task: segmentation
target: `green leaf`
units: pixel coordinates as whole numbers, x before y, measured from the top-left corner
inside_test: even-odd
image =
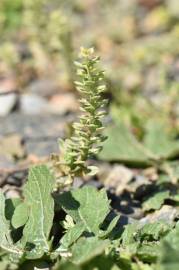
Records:
[[[163,163],[161,167],[160,167],[164,174],[161,174],[159,177],[160,182],[171,182],[175,184],[176,184],[179,179],[179,164],[178,160],[174,161],[167,161]]]
[[[122,245],[125,247],[136,242],[135,238],[134,238],[136,234],[140,227],[139,223],[135,222],[136,223],[129,224],[125,226],[125,229],[122,235]]]
[[[73,218],[76,223],[80,223],[84,224],[86,230],[93,233],[98,234],[99,232],[99,228],[106,216],[109,212],[110,208],[109,201],[106,194],[105,190],[101,190],[99,191],[95,188],[91,186],[87,186],[73,191],[66,192],[59,196],[58,200],[64,210]]]
[[[158,222],[145,224],[138,232],[136,238],[141,241],[151,241],[158,240],[162,237],[168,233],[171,228],[171,226],[170,225],[165,223],[165,222],[160,221]]]
[[[17,257],[21,257],[23,252],[14,244],[11,238],[10,225],[5,216],[5,198],[2,191],[0,189],[0,248],[7,252],[12,254],[16,256]]]
[[[170,244],[173,249],[178,250],[179,250],[179,222],[177,222],[175,228],[168,233],[164,239],[164,243],[166,243]]]
[[[22,226],[27,222],[28,218],[29,211],[28,210],[27,204],[24,202],[22,202],[22,203],[18,205],[15,209],[11,222],[12,226],[16,229]]]
[[[177,195],[172,195],[171,194],[170,199],[178,203],[179,201],[179,194],[175,194]]]
[[[60,261],[56,267],[52,269],[57,270],[121,270],[115,263],[113,258],[109,258],[109,256],[101,255],[93,259],[83,265],[76,265],[68,261],[62,262],[64,261]],[[151,269],[145,269],[148,270],[153,270]],[[142,270],[140,269],[135,269],[138,270]]]
[[[162,255],[161,260],[160,260],[158,269],[161,270],[178,270],[179,264],[178,250],[173,249],[169,243],[163,243],[162,251]]]
[[[115,258],[111,256],[108,256],[103,254],[101,255],[100,255],[91,260],[82,266],[82,269],[85,270],[120,270],[122,269],[118,267],[115,262]]]
[[[179,222],[177,222],[175,228],[172,230],[165,236],[160,245],[160,251],[161,255],[160,255],[158,264],[159,266],[158,270],[178,270],[179,264],[179,255],[178,257],[179,251]]]
[[[131,264],[132,262],[130,257],[126,256],[126,253],[123,258],[123,254],[120,253],[120,256],[118,260],[118,264],[120,268],[118,269],[123,270],[132,270],[131,266],[132,266]]]
[[[68,261],[64,262],[63,262],[59,261],[61,262],[53,269],[56,270],[82,270],[82,268],[80,267],[81,266],[75,265],[72,263]]]
[[[51,194],[53,190],[55,181],[53,176],[45,165],[39,165],[41,166],[32,167],[29,173],[28,181],[24,188],[24,193],[25,201],[29,210],[29,217],[27,222],[24,228],[23,233],[22,243],[26,248],[31,249],[27,253],[27,258],[40,258],[44,253],[49,251],[49,245],[48,241],[49,235],[52,225],[54,214],[54,201]]]
[[[60,242],[63,247],[63,248],[67,248],[73,244],[81,235],[84,232],[85,228],[84,224],[83,223],[79,223],[77,224],[73,227],[69,229],[68,230],[65,235],[64,235],[60,241]]]
[[[136,265],[135,263],[133,264],[132,265],[132,270],[153,270],[155,269],[151,266],[147,264],[145,264],[142,262],[138,261]]]
[[[14,213],[15,209],[18,205],[22,203],[22,200],[19,198],[9,198],[5,200],[5,213],[6,219],[10,221],[11,220]]]
[[[110,223],[105,231],[100,231],[99,237],[100,236],[101,238],[105,238],[109,236],[117,224],[117,223],[119,220],[120,216],[117,216],[114,218],[113,219]]]
[[[152,210],[156,210],[160,209],[164,202],[167,198],[171,198],[170,197],[169,191],[162,191],[160,192],[159,192],[155,194],[144,202],[143,205],[143,209],[146,211]]]
[[[179,255],[179,250],[174,249],[168,242],[164,242],[162,248],[162,254],[160,262],[160,270],[178,270],[179,264],[179,258],[178,253]]]
[[[110,161],[117,161],[131,163],[135,163],[144,164],[148,163],[148,154],[146,150],[135,138],[126,127],[124,124],[120,123],[111,126],[106,129],[106,135],[108,136],[108,140],[104,143],[102,152],[99,155],[100,159]]]
[[[165,159],[170,158],[176,156],[179,152],[179,141],[173,139],[167,131],[163,123],[158,122],[154,121],[150,121],[147,126],[146,134],[144,138],[144,144],[147,149],[148,149],[158,157],[158,159],[165,158]]]
[[[104,144],[103,151],[98,155],[102,160],[111,161],[118,161],[133,164],[150,165],[152,160],[159,160],[164,159],[166,160],[176,156],[179,154],[179,141],[174,139],[168,133],[165,127],[160,123],[151,120],[147,126],[146,131],[143,142],[139,142],[135,137],[123,123],[117,123],[108,127],[106,130],[106,135],[108,136],[108,140]]]
[[[139,258],[144,262],[153,263],[151,262],[156,262],[156,261],[160,254],[159,245],[160,244],[152,243],[144,243],[138,247],[137,252],[138,253],[136,253]]]
[[[92,237],[88,238],[83,237],[78,240],[77,243],[73,245],[72,250],[72,254],[71,261],[77,265],[85,263],[98,255],[102,254],[107,247],[108,247],[110,242],[107,240],[100,240],[96,237]]]
[[[19,269],[15,268],[14,270],[41,270],[39,269],[44,270],[49,270],[49,266],[50,267],[48,262],[44,260],[45,261],[41,260],[25,260],[23,264],[20,267],[20,269],[18,268]]]

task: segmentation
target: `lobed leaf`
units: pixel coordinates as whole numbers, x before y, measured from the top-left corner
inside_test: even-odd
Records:
[[[109,212],[110,208],[109,203],[105,190],[101,190],[99,191],[95,188],[91,186],[87,186],[80,189],[75,190],[64,193],[60,196],[59,196],[58,200],[64,210],[73,218],[75,222],[84,224],[86,230],[93,233],[98,234],[99,232],[99,228],[106,216]]]

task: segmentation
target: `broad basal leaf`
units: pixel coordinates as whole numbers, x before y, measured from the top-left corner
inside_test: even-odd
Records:
[[[80,223],[84,224],[86,230],[93,233],[98,234],[99,230],[99,226],[101,225],[109,211],[110,210],[109,201],[106,194],[105,190],[101,190],[99,191],[95,188],[91,186],[87,186],[77,190],[67,192],[62,194],[58,199],[63,209],[73,218],[76,223]]]
[[[15,229],[20,227],[22,226],[27,222],[29,213],[27,204],[24,202],[23,202],[19,204],[15,209],[14,213],[12,217],[11,223],[12,225]]]
[[[32,168],[29,173],[28,181],[24,188],[24,193],[25,201],[29,210],[29,215],[28,220],[24,228],[22,241],[25,247],[30,250],[27,254],[27,258],[37,258],[41,257],[44,253],[49,251],[49,245],[48,241],[49,235],[52,225],[54,214],[54,201],[51,195],[54,185],[54,178],[51,174],[48,169],[45,165],[40,165],[42,166],[37,166]]]
[[[178,140],[174,140],[167,131],[167,128],[161,123],[153,121],[150,121],[147,126],[145,138],[144,136],[144,146],[148,149],[158,157],[158,159],[165,158],[165,159],[173,157],[179,153],[179,142]]]
[[[106,248],[108,247],[110,242],[107,240],[100,240],[96,237],[91,237],[87,238],[83,237],[78,240],[76,244],[73,245],[72,250],[72,256],[71,261],[76,264],[81,264],[85,263],[94,257],[103,253],[105,249]]]
[[[22,203],[22,200],[19,198],[9,198],[5,200],[5,215],[7,220],[10,221],[11,221],[12,217],[17,206]]]
[[[148,155],[146,150],[135,138],[129,131],[125,126],[125,125],[121,123],[116,125],[111,126],[106,129],[106,136],[107,134],[108,138],[105,143],[104,141],[103,149],[99,156],[102,160],[113,161],[118,161],[130,163],[143,163],[141,164],[148,162]]]
[[[102,160],[113,161],[118,161],[128,163],[150,165],[152,160],[166,160],[176,156],[179,154],[179,140],[176,140],[170,136],[163,125],[157,122],[151,121],[147,126],[143,141],[139,142],[126,126],[122,123],[118,123],[114,125],[108,127],[105,135],[108,135],[108,140],[104,144],[103,150],[99,156]]]
[[[7,252],[11,254],[13,254],[18,257],[21,257],[23,252],[14,244],[11,238],[10,231],[10,225],[8,221],[6,220],[5,213],[5,198],[1,190],[0,191],[0,248]]]

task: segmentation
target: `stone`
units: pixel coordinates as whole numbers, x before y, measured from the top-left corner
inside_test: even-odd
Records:
[[[64,126],[69,122],[73,121],[74,117],[70,115],[64,118],[57,115],[51,115],[47,114],[39,115],[31,115],[18,113],[14,113],[2,118],[0,122],[0,134],[1,136],[5,136],[8,134],[15,133],[19,133],[22,137],[24,139],[34,138],[34,139],[38,138],[42,138],[44,139],[48,137],[50,137],[56,139],[59,137],[63,137],[64,135]]]
[[[0,95],[0,117],[8,115],[13,109],[14,108],[16,104],[18,99],[17,94],[13,93],[9,93],[11,94]]]
[[[1,138],[0,139],[0,155],[3,155],[10,158],[23,158],[25,155],[24,149],[22,143],[22,139],[20,135],[18,134],[10,134]]]
[[[34,94],[43,97],[50,97],[55,94],[59,92],[59,87],[57,83],[55,80],[45,79],[42,79],[34,81],[31,84],[30,83],[26,89],[26,91],[32,94]]]
[[[178,219],[179,215],[179,209],[177,208],[175,208],[169,205],[163,205],[161,209],[156,211],[153,213],[149,214],[145,217],[140,220],[141,224],[145,224],[151,222],[152,222],[164,221],[170,224],[172,224],[175,219]]]
[[[17,187],[7,184],[3,186],[2,190],[5,195],[7,199],[10,198],[19,198],[20,196],[20,191]]]
[[[48,103],[46,99],[37,95],[33,94],[23,94],[25,95],[21,95],[20,102],[20,108],[23,113],[28,114],[38,114],[48,112]]]
[[[73,182],[73,188],[76,189],[81,187],[84,183],[84,181],[79,177],[75,177],[74,181]]]
[[[101,167],[101,171],[99,177],[104,184],[106,186],[115,190],[115,193],[119,195],[120,194],[128,187],[129,183],[132,179],[134,175],[132,171],[126,167],[122,165],[117,165],[117,164],[112,167],[113,168],[106,166],[102,168]]]
[[[28,154],[33,155],[40,157],[46,157],[50,155],[51,153],[55,153],[59,152],[57,140],[53,139],[49,140],[51,139],[43,140],[42,138],[42,141],[36,140],[38,141],[28,140],[25,144],[25,146]]]
[[[13,93],[17,91],[17,88],[16,81],[13,75],[11,74],[7,74],[6,76],[1,78],[0,76],[0,92],[1,96],[2,94]]]
[[[60,93],[62,94],[55,95],[50,99],[49,104],[50,110],[52,113],[56,113],[61,115],[65,115],[66,113],[71,112],[77,111],[78,107],[78,104],[75,95],[72,93]]]
[[[5,169],[13,169],[15,168],[15,164],[13,160],[12,159],[7,157],[8,156],[2,155],[0,153],[0,172],[1,170],[3,171]]]

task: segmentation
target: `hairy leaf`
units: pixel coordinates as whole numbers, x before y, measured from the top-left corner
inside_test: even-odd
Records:
[[[88,238],[83,237],[78,240],[76,244],[73,245],[72,252],[72,256],[71,261],[76,264],[81,264],[85,263],[91,259],[103,253],[106,247],[107,248],[109,245],[109,241],[107,240],[100,240],[96,237],[92,237]]]
[[[5,213],[6,219],[10,221],[11,220],[15,210],[18,205],[22,203],[22,200],[19,198],[9,198],[5,200]]]
[[[109,212],[110,208],[109,205],[109,201],[106,194],[105,190],[101,190],[99,191],[95,188],[91,186],[87,186],[80,189],[76,189],[78,190],[71,191],[64,193],[59,197],[59,201],[63,209],[73,218],[75,222],[79,222],[84,224],[86,230],[93,233],[98,234],[99,232],[99,228],[106,216]]]
[[[27,222],[28,218],[28,208],[26,203],[24,202],[21,203],[16,207],[12,218],[11,223],[14,228],[18,228],[22,226]]]
[[[147,163],[148,161],[148,154],[144,147],[141,145],[129,131],[125,126],[124,124],[120,123],[121,124],[113,125],[111,126],[106,129],[106,135],[108,136],[108,140],[104,143],[103,150],[99,155],[99,156],[102,160],[113,161],[118,161],[130,163]]]
[[[24,193],[25,201],[29,209],[29,217],[23,231],[23,236],[22,241],[27,250],[28,248],[30,252],[27,252],[27,258],[40,258],[44,253],[49,251],[49,245],[48,241],[49,235],[52,225],[54,214],[54,202],[51,194],[53,190],[54,184],[54,178],[51,174],[48,169],[45,165],[41,165],[32,168],[29,173],[28,181],[24,188]]]
[[[157,155],[158,159],[163,158],[167,159],[175,156],[179,153],[179,141],[175,140],[168,134],[166,129],[164,125],[162,123],[153,121],[150,121],[147,126],[146,134],[144,138],[144,144],[146,148],[156,155]]]
[[[60,241],[61,245],[62,243],[63,248],[67,248],[73,244],[81,235],[84,232],[85,228],[84,224],[83,223],[79,223],[77,224],[73,227],[69,229],[68,230],[65,235],[64,235]]]
[[[129,130],[123,123],[118,123],[114,125],[109,126],[106,130],[106,134],[109,138],[104,144],[103,151],[100,153],[99,157],[104,160],[111,161],[118,161],[135,164],[140,164],[147,165],[151,164],[151,161],[154,160],[168,159],[176,156],[179,152],[179,141],[171,137],[160,123],[150,122],[146,131],[143,142],[139,142]]]
[[[11,238],[10,231],[10,225],[5,216],[5,198],[1,190],[0,191],[0,248],[9,253],[12,254],[18,258],[19,257],[21,257],[23,252],[14,244]]]

